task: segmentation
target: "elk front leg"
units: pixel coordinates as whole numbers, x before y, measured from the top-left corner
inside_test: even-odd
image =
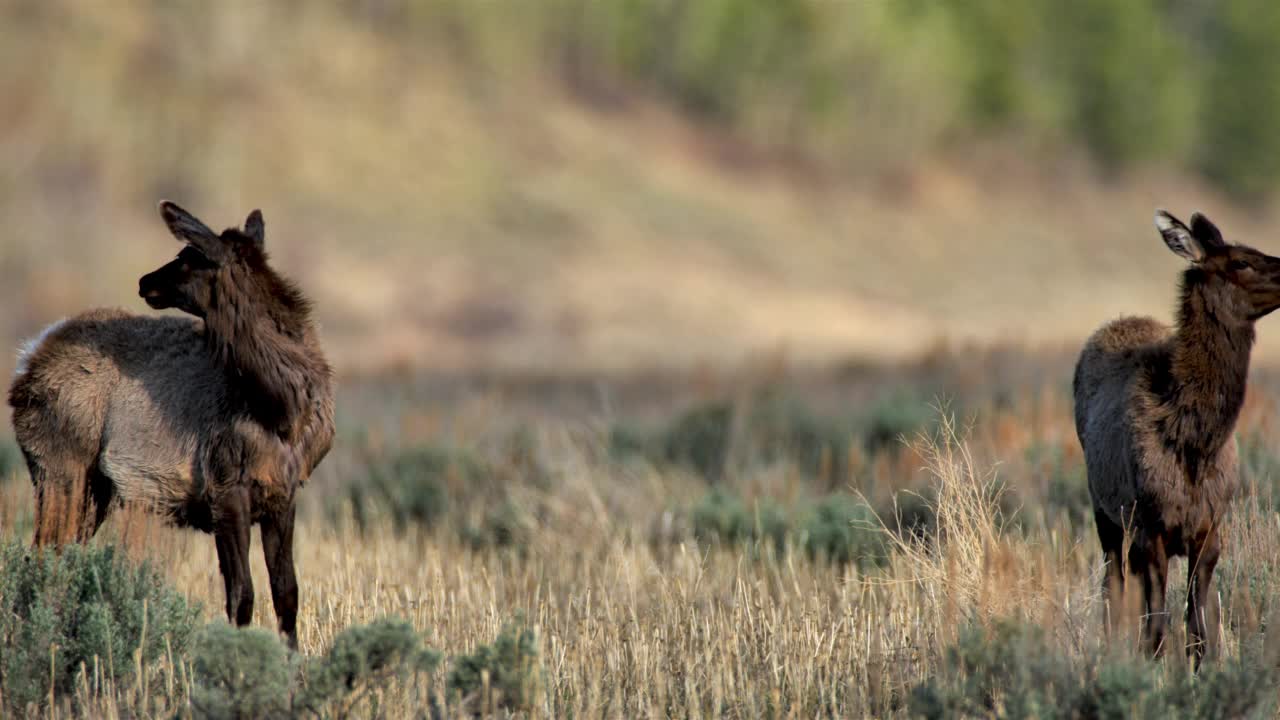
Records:
[[[297,650],[296,620],[298,607],[298,588],[293,557],[293,533],[296,510],[292,505],[287,510],[268,517],[261,522],[263,550],[270,580],[272,598],[281,633],[285,635],[291,648]]]
[[[1168,559],[1165,544],[1162,537],[1157,536],[1150,539],[1150,546],[1145,548],[1133,547],[1130,553],[1130,567],[1142,589],[1145,613],[1145,618],[1143,635],[1147,651],[1154,657],[1159,657],[1162,653],[1167,624],[1166,597]]]
[[[1207,649],[1209,628],[1207,614],[1209,607],[1209,592],[1212,582],[1212,577],[1221,552],[1221,545],[1216,528],[1211,528],[1190,547],[1189,558],[1187,606],[1187,653],[1192,658],[1194,667],[1198,668]]]
[[[215,527],[216,546],[226,594],[226,612],[229,621],[239,626],[248,625],[252,619],[254,596],[248,556],[250,541],[249,490],[245,487],[239,487],[228,492],[223,500]]]

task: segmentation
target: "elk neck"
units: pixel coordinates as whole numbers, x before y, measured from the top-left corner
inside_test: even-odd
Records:
[[[1166,445],[1180,456],[1190,478],[1196,478],[1203,467],[1231,436],[1244,401],[1251,351],[1255,337],[1253,323],[1229,311],[1229,299],[1213,286],[1212,280],[1199,268],[1191,268],[1184,272],[1176,331],[1172,339],[1167,371],[1152,373],[1152,388],[1163,407],[1164,421],[1157,424]]]
[[[252,416],[266,427],[284,436],[292,435],[297,419],[311,407],[310,389],[318,375],[328,372],[323,359],[315,356],[309,305],[296,288],[264,265],[249,271],[243,266],[226,267],[219,274],[217,286],[205,315],[206,338],[214,357],[226,368],[228,380]]]

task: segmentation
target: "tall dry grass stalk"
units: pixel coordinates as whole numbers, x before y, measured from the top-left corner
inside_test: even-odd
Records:
[[[873,583],[910,583],[918,588],[923,612],[934,616],[941,640],[950,641],[964,624],[1011,618],[1045,625],[1077,646],[1085,639],[1084,627],[1094,620],[1100,595],[1101,567],[1082,570],[1081,548],[1075,543],[1057,544],[1011,532],[1001,501],[1007,491],[994,466],[984,467],[978,461],[954,415],[939,406],[940,423],[934,434],[920,434],[912,444],[932,481],[933,498],[926,501],[935,513],[935,534],[926,538],[886,531],[894,547],[889,574],[868,579]]]

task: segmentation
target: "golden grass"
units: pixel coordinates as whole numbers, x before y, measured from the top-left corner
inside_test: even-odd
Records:
[[[994,468],[983,467],[975,458],[953,416],[942,410],[942,422],[936,437],[919,439],[917,443],[938,494],[931,502],[936,514],[936,531],[942,540],[938,545],[924,544],[910,537],[893,536],[897,565],[892,581],[908,581],[927,589],[934,615],[944,620],[941,626],[953,630],[973,621],[986,623],[995,618],[1013,618],[1052,627],[1076,635],[1087,625],[1098,601],[1100,576],[1072,538],[1023,538],[1008,532],[999,500],[1005,491]]]
[[[551,475],[540,484],[509,477],[505,491],[531,513],[533,531],[517,548],[478,551],[462,541],[449,523],[433,532],[401,538],[383,523],[361,535],[349,523],[329,524],[316,508],[327,488],[323,478],[303,494],[312,505],[298,529],[297,552],[302,593],[299,633],[303,653],[320,654],[344,628],[385,616],[403,616],[422,632],[428,644],[454,656],[491,641],[510,620],[522,614],[537,630],[541,669],[535,717],[870,717],[902,713],[911,686],[942,671],[944,651],[964,626],[1013,618],[1044,627],[1048,643],[1085,666],[1109,645],[1134,652],[1133,633],[1106,638],[1101,631],[1100,562],[1091,522],[1074,534],[1058,517],[1024,513],[1022,529],[1006,528],[998,496],[1002,489],[1015,492],[1026,511],[1045,507],[1037,467],[1022,458],[1039,442],[1068,442],[1070,422],[1056,388],[1037,403],[1025,390],[1003,410],[981,409],[964,426],[945,419],[938,433],[916,442],[905,467],[859,466],[852,481],[866,487],[865,472],[890,473],[882,482],[899,487],[933,484],[939,541],[934,545],[898,538],[886,568],[862,574],[812,561],[793,546],[784,551],[705,547],[688,535],[650,535],[653,525],[696,496],[701,482],[678,470],[616,467],[593,438],[561,420],[546,418],[534,426],[536,451]],[[1217,577],[1219,657],[1234,658],[1266,626],[1280,588],[1280,521],[1250,495],[1240,500],[1227,526],[1227,549]],[[221,617],[222,589],[210,537],[160,527],[153,520],[125,513],[110,520],[99,540],[114,538],[159,563],[178,588],[203,604],[208,618]],[[81,710],[95,716],[120,717],[166,707],[165,693],[189,681],[189,669],[177,663],[149,678],[150,688],[81,689]],[[23,481],[6,483],[0,501],[0,533],[11,538],[31,504]],[[765,468],[733,481],[784,497],[796,474]],[[274,627],[264,565],[254,556],[255,625]],[[1178,561],[1170,581],[1171,643],[1179,648],[1185,572]],[[417,717],[409,689],[400,687],[381,699],[387,717]],[[1251,399],[1243,427],[1271,423],[1273,396]],[[334,472],[356,472],[341,445],[334,456]],[[65,698],[57,704],[59,717],[73,709]],[[443,673],[427,680],[441,693]],[[1078,454],[1067,454],[1068,468],[1078,466]]]

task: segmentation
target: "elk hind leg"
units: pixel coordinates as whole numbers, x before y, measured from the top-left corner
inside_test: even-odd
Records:
[[[96,468],[89,471],[84,492],[83,509],[78,527],[78,542],[87,542],[94,537],[109,514],[115,497],[115,487],[113,481]]]
[[[1123,549],[1125,536],[1123,528],[1109,519],[1103,511],[1095,511],[1095,520],[1104,558],[1105,570],[1103,579],[1102,594],[1104,600],[1103,609],[1108,630],[1113,629],[1117,617],[1123,608],[1122,598],[1125,587],[1125,566]]]
[[[68,542],[84,542],[90,539],[105,518],[111,497],[110,480],[97,473],[82,462],[66,458],[37,458],[27,454],[27,462],[31,475],[35,497],[35,524],[33,546],[38,548],[50,545],[57,547]],[[101,491],[104,480],[106,492]]]

